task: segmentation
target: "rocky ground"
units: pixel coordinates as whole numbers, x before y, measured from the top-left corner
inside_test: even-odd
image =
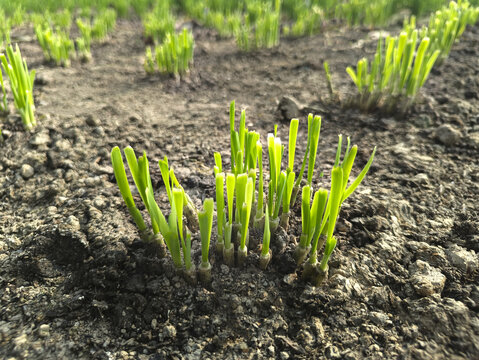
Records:
[[[195,26],[195,64],[190,76],[181,80],[160,76],[146,77],[142,65],[144,50],[139,21],[123,21],[108,41],[93,48],[93,62],[84,64],[74,61],[70,68],[56,68],[43,63],[42,54],[30,28],[15,29],[14,34],[31,67],[38,70],[35,93],[39,126],[31,133],[25,133],[17,116],[9,115],[2,124],[5,141],[0,146],[0,357],[20,359],[317,359],[479,359],[479,27],[468,29],[443,65],[434,69],[415,107],[406,115],[363,114],[329,98],[321,62],[330,62],[335,87],[344,102],[355,90],[344,68],[373,53],[378,32],[362,29],[331,28],[312,38],[285,40],[276,48],[242,55],[230,40],[217,39],[214,32]],[[330,280],[318,289],[303,283],[290,255],[300,232],[300,209],[297,203],[289,232],[280,232],[273,246],[273,260],[266,272],[259,269],[257,252],[251,251],[246,268],[228,268],[212,254],[213,280],[210,287],[190,286],[172,269],[171,259],[157,259],[140,239],[116,186],[109,158],[111,147],[131,145],[137,152],[148,151],[156,196],[162,209],[168,209],[157,161],[166,154],[184,188],[198,206],[206,196],[214,196],[213,151],[220,151],[225,161],[229,156],[228,103],[235,98],[237,107],[247,109],[247,125],[266,136],[277,122],[279,135],[286,140],[290,116],[301,117],[298,157],[305,151],[306,116],[310,112],[323,116],[318,165],[327,175],[333,163],[338,134],[350,135],[359,148],[355,173],[365,164],[374,145],[379,149],[367,179],[342,208],[337,247],[330,263]],[[199,262],[198,234],[194,235],[194,259]],[[325,180],[316,175],[315,184]]]

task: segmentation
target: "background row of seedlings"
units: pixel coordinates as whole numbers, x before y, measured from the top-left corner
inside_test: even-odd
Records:
[[[232,101],[230,109],[231,167],[228,172],[224,172],[220,154],[215,152],[215,165],[213,171],[216,187],[216,198],[205,198],[202,211],[197,211],[193,203],[176,178],[173,167],[169,166],[167,157],[158,162],[170,205],[170,212],[167,219],[156,202],[149,171],[149,162],[145,153],[137,158],[133,149],[127,146],[124,151],[130,172],[141,199],[149,215],[151,227],[148,226],[134,201],[127,178],[121,151],[117,146],[112,150],[111,157],[115,175],[121,194],[130,213],[144,240],[156,246],[158,255],[164,257],[168,251],[177,270],[183,274],[189,282],[196,283],[196,267],[191,255],[192,235],[199,227],[201,243],[201,260],[198,271],[201,282],[211,281],[211,267],[209,254],[213,223],[214,203],[216,199],[216,258],[229,266],[244,266],[250,249],[256,247],[255,238],[250,236],[250,229],[255,228],[262,236],[259,266],[265,270],[272,257],[271,242],[280,227],[288,231],[292,207],[300,194],[301,204],[302,231],[300,241],[293,255],[298,265],[303,265],[302,277],[318,286],[327,276],[329,259],[336,245],[334,234],[336,222],[343,202],[354,192],[366,175],[374,159],[375,147],[365,166],[354,181],[349,180],[357,152],[357,146],[351,146],[349,137],[343,157],[343,140],[340,134],[336,155],[331,173],[329,189],[321,187],[314,190],[313,180],[321,127],[321,117],[310,115],[307,122],[308,134],[305,154],[298,171],[295,166],[295,153],[299,123],[298,119],[291,119],[287,151],[287,166],[283,168],[285,149],[275,127],[274,132],[269,134],[266,143],[262,143],[259,132],[247,130],[245,110],[241,112],[238,129],[235,120],[235,105]],[[263,157],[268,159],[269,173],[263,165]],[[266,154],[262,153],[266,145]],[[307,168],[307,177],[303,178]]]
[[[363,58],[358,61],[356,69],[350,67],[346,69],[356,86],[359,94],[348,101],[363,110],[381,109],[390,112],[400,110],[405,111],[414,102],[420,89],[424,84],[434,64],[447,58],[452,46],[463,33],[467,25],[475,24],[479,16],[479,8],[473,6],[467,1],[452,2],[433,13],[427,25],[417,29],[415,16],[405,19],[402,31],[398,37],[379,38],[374,58],[370,60]],[[68,66],[74,53],[86,60],[91,58],[91,42],[102,41],[116,26],[116,11],[106,8],[93,14],[91,8],[81,8],[75,22],[80,36],[74,41],[69,37],[73,16],[68,9],[55,12],[46,11],[43,15],[31,14],[37,38],[42,48],[46,59],[60,65]],[[191,30],[184,28],[177,34],[175,26],[177,21],[173,14],[170,0],[137,4],[138,8],[145,11],[153,4],[153,10],[143,16],[145,40],[154,43],[154,49],[147,47],[144,66],[148,73],[160,72],[178,75],[186,74],[193,61],[194,39]],[[287,1],[264,2],[257,0],[243,0],[233,5],[229,2],[202,0],[195,4],[182,0],[181,5],[195,16],[200,16],[199,4],[208,5],[204,13],[224,20],[233,14],[240,14],[254,24],[237,37],[237,41],[249,48],[251,37],[250,29],[254,29],[254,46],[270,47],[278,43],[281,6],[286,6],[289,12],[299,14],[299,9]],[[26,129],[30,129],[35,125],[33,93],[33,80],[29,85],[27,79],[35,75],[23,77],[19,70],[12,72],[5,61],[3,72],[9,76],[15,105],[19,111]],[[2,93],[1,111],[7,112],[7,96],[2,74],[0,74]],[[13,15],[14,23],[20,23],[25,12],[21,6],[17,6]],[[231,17],[228,26],[235,31],[244,27],[240,21],[233,21]],[[325,62],[326,75],[331,93],[333,92],[329,68]],[[21,58],[22,68],[27,68],[26,62]],[[4,40],[10,41],[9,31]],[[22,80],[18,81],[11,80],[13,76]],[[242,8],[244,13],[238,12]]]

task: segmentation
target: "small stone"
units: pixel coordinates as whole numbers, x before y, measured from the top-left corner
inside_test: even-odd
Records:
[[[16,347],[20,347],[27,343],[28,340],[26,334],[24,333],[14,339],[14,343]]]
[[[473,250],[469,251],[455,244],[446,250],[446,254],[451,264],[456,267],[463,271],[470,273],[474,272],[479,266],[479,262],[478,257]]]
[[[48,132],[41,132],[37,134],[28,142],[32,145],[39,146],[40,146],[48,144],[51,140]]]
[[[173,325],[169,324],[170,325],[166,325],[163,330],[164,332],[165,337],[170,338],[175,338],[177,333],[176,330],[176,329]]]
[[[73,215],[71,215],[67,218],[66,223],[71,226],[73,230],[79,231],[81,228],[80,223],[78,218]]]
[[[290,358],[290,356],[287,352],[283,351],[280,354],[280,356],[281,360],[286,360]]]
[[[411,265],[409,271],[411,275],[411,282],[414,289],[418,295],[423,296],[429,296],[435,293],[441,293],[443,289],[445,284],[446,278],[439,270],[429,265],[428,263],[421,260],[417,260],[414,264]]]
[[[95,127],[99,125],[100,124],[100,120],[98,118],[91,114],[90,114],[86,117],[85,121],[88,126]]]
[[[479,147],[479,132],[473,132],[468,134],[467,133],[465,140],[471,145],[475,147]]]
[[[447,146],[452,146],[458,143],[461,139],[462,135],[460,131],[452,127],[451,125],[445,124],[436,129],[435,135],[438,140],[443,144]]]
[[[290,121],[291,119],[299,117],[301,114],[301,110],[302,106],[297,102],[297,100],[292,97],[288,96],[283,96],[280,101],[278,105],[278,109],[280,112],[284,121]]]
[[[101,210],[102,209],[105,207],[105,199],[103,197],[99,196],[93,200],[93,204],[96,208]]]
[[[337,347],[333,345],[329,345],[331,346],[326,347],[325,352],[325,356],[329,359],[338,359],[341,357],[339,351]]]
[[[31,165],[27,164],[23,164],[21,168],[20,174],[24,179],[28,179],[32,177],[34,174],[34,169]]]
[[[50,326],[47,324],[41,324],[38,330],[38,335],[41,337],[49,337],[50,335]]]
[[[275,355],[275,347],[272,345],[271,344],[268,348],[268,352],[273,356]]]
[[[105,135],[105,131],[104,131],[103,127],[99,126],[97,127],[95,127],[95,129],[93,131],[94,134],[102,137]]]

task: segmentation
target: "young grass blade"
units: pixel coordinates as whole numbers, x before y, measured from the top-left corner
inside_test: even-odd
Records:
[[[311,240],[311,250],[310,263],[312,264],[316,263],[317,259],[317,251],[319,239],[323,232],[323,228],[327,223],[328,218],[329,214],[328,208],[330,208],[331,196],[328,201],[328,191],[324,189],[319,189],[316,193],[318,194],[317,209],[315,216],[315,224],[311,224],[314,228],[313,234]]]
[[[293,190],[295,178],[295,173],[293,172],[289,172],[287,176],[286,183],[285,192],[283,196],[283,213],[289,213],[290,209],[290,206],[291,198]]]
[[[215,152],[214,154],[215,164],[214,170],[215,176],[219,173],[221,173],[223,172],[222,167],[222,162],[221,155],[219,152]]]
[[[271,235],[270,231],[269,222],[268,207],[266,210],[265,220],[265,224],[263,238],[262,248],[261,255],[266,257],[269,253],[270,247],[270,239]]]
[[[198,212],[199,223],[201,238],[202,259],[202,263],[205,264],[209,263],[208,257],[212,230],[213,218],[213,213],[214,203],[212,198],[208,198],[204,200],[203,211]]]
[[[369,170],[370,167],[374,159],[374,156],[376,151],[376,147],[374,147],[373,151],[367,163],[361,172],[349,187],[343,192],[343,196],[341,202],[344,202],[354,191],[359,185]]]
[[[218,238],[217,240],[220,244],[223,240],[223,231],[225,215],[224,190],[224,173],[217,173],[215,178],[216,184],[216,194],[217,212],[217,216]]]
[[[264,177],[263,173],[262,154],[262,147],[261,143],[257,142],[258,165],[259,169],[258,195],[257,206],[257,210],[256,212],[257,216],[261,217],[262,215],[263,210],[264,192],[264,188],[263,190],[264,184],[263,185]]]
[[[111,159],[113,167],[116,180],[120,190],[120,192],[135,223],[141,232],[143,232],[146,230],[146,226],[139,210],[136,208],[127,179],[123,161],[122,159],[121,152],[118,146],[115,146],[112,150],[111,155]]]
[[[302,189],[302,202],[301,206],[302,226],[302,234],[307,236],[301,236],[301,240],[300,245],[304,248],[307,246],[309,230],[310,226],[311,214],[310,206],[311,192],[309,185],[305,185]]]
[[[310,148],[308,168],[308,185],[309,183],[311,186],[312,180],[317,152],[319,140],[321,124],[321,116],[315,116],[313,120],[311,130],[312,130],[312,134]]]
[[[235,191],[236,179],[234,174],[230,173],[227,174],[226,183],[227,191],[228,213],[228,221],[230,225],[232,224],[233,220],[233,207]]]
[[[294,167],[295,154],[297,135],[298,131],[299,121],[298,119],[292,119],[290,123],[289,133],[288,156],[288,171],[293,173]]]
[[[265,270],[267,266],[271,259],[270,241],[271,235],[269,222],[268,209],[266,209],[266,214],[264,230],[263,235],[263,239],[261,252],[260,259],[260,268],[264,270]]]

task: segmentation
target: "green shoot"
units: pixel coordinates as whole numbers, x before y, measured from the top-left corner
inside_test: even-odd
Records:
[[[115,176],[120,192],[129,211],[135,223],[141,232],[144,233],[146,230],[146,226],[140,212],[136,207],[131,193],[126,174],[120,150],[118,146],[115,146],[112,150],[111,155],[111,159],[114,171]]]
[[[312,185],[312,180],[316,158],[319,141],[320,130],[321,126],[321,116],[314,116],[311,125],[311,143],[309,149],[309,154],[308,171],[307,180],[309,185]]]
[[[208,198],[204,200],[203,211],[198,212],[199,225],[200,229],[201,241],[201,245],[202,259],[200,267],[200,276],[203,282],[208,282],[211,278],[211,265],[208,258],[211,236],[213,220],[213,213],[214,203],[212,198]]]
[[[294,170],[294,166],[295,154],[297,135],[298,131],[299,121],[298,119],[292,119],[290,123],[289,133],[288,154],[288,172],[293,172]]]
[[[155,47],[155,58],[158,69],[161,73],[165,73],[177,75],[182,75],[188,72],[189,68],[193,61],[193,57],[194,41],[193,34],[185,28],[181,34],[167,33],[165,40],[161,45]],[[149,59],[149,53],[147,49],[146,58],[146,62],[145,69],[151,70],[150,69],[151,56]]]
[[[29,72],[26,60],[23,59],[18,45],[16,45],[15,52],[10,44],[6,50],[6,54],[0,54],[0,59],[3,69],[7,75],[9,80],[11,90],[13,94],[15,107],[20,113],[25,130],[31,130],[36,124],[34,113],[35,108],[33,96],[33,86],[35,75],[35,70]],[[4,96],[3,103],[6,104],[5,97],[5,92],[3,91]]]
[[[215,178],[216,182],[216,193],[217,215],[217,241],[218,245],[221,244],[221,248],[223,245],[223,234],[225,215],[224,189],[224,185],[225,177],[224,173],[217,173]]]
[[[265,217],[265,224],[264,229],[262,246],[260,258],[260,268],[265,269],[269,263],[271,259],[272,255],[270,248],[270,242],[271,234],[269,225],[269,221],[268,208],[266,208]]]

